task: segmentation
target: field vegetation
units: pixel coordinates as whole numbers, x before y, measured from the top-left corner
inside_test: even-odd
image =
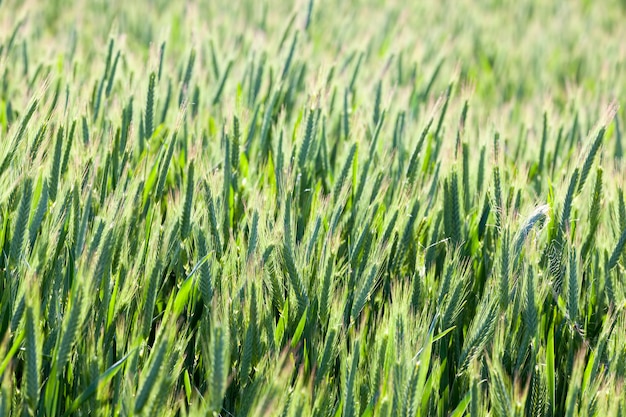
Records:
[[[398,0],[197,1],[5,0],[0,2],[0,416],[140,415],[187,416],[622,416],[626,414],[626,217],[624,141],[626,82],[625,1],[470,0],[409,2]]]

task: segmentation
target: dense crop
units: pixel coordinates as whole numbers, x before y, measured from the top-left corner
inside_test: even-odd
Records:
[[[277,1],[106,1],[45,2],[4,0],[0,12],[0,415],[445,416],[617,416],[626,414],[626,211],[621,100],[626,92],[624,2],[483,1],[433,2],[308,0],[294,3]]]

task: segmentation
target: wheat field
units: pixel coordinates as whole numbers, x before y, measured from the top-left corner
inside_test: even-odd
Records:
[[[626,1],[471,0],[410,2],[398,0],[238,0],[110,0],[0,0],[0,416],[155,416],[594,416],[626,416],[626,215],[624,142],[626,82]]]

